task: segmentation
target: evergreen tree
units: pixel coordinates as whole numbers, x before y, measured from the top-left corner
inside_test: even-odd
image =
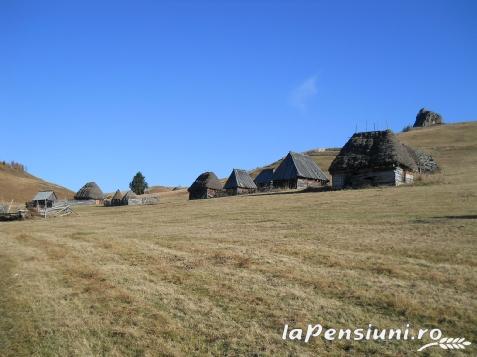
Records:
[[[132,182],[130,182],[129,186],[130,188],[134,193],[139,195],[144,194],[145,190],[148,188],[148,184],[145,180],[145,178],[139,170],[133,178]]]

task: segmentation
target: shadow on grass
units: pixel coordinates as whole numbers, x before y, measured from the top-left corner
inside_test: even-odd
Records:
[[[440,218],[449,219],[477,219],[477,215],[451,215],[447,216],[441,216],[433,217],[431,218],[438,219],[442,219]]]
[[[298,190],[299,189],[292,190],[294,189],[279,191],[259,192],[252,194],[247,195],[249,196],[257,196],[278,195],[282,195],[295,194],[302,193],[319,192],[323,192],[332,191],[331,187],[325,186],[327,187],[309,187],[304,189]]]
[[[415,223],[432,223],[432,221],[443,220],[477,220],[477,215],[448,215],[444,216],[438,216],[430,217],[426,219],[416,219],[412,221]]]

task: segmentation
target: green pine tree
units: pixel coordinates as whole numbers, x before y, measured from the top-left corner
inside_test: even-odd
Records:
[[[144,194],[145,190],[148,188],[148,184],[145,180],[145,178],[139,170],[133,178],[132,182],[130,182],[129,186],[132,191],[136,194],[140,195]]]

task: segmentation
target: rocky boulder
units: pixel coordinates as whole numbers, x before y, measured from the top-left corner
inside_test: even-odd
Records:
[[[424,108],[421,108],[416,117],[416,120],[413,126],[414,127],[428,127],[430,126],[443,124],[443,119],[441,115],[435,112],[433,112]]]

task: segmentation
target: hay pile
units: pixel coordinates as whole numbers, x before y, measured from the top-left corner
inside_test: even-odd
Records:
[[[102,191],[98,185],[94,182],[88,182],[75,194],[74,199],[77,200],[101,200],[105,197]]]

